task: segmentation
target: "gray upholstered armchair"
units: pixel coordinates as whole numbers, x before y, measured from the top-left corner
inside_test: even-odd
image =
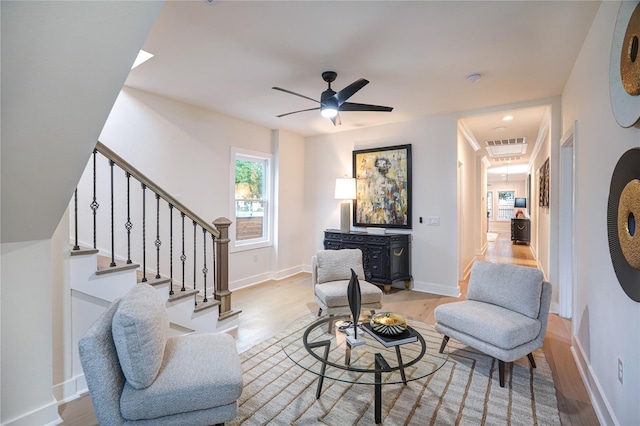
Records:
[[[319,307],[318,317],[324,312],[330,315],[351,314],[348,301],[347,292],[348,283],[351,277],[351,268],[358,276],[361,293],[361,311],[373,310],[382,308],[382,290],[375,285],[365,281],[362,257],[362,251],[358,249],[343,249],[339,250],[322,250],[312,257],[312,281],[315,299]]]
[[[440,351],[443,351],[450,337],[491,356],[499,360],[499,374],[500,386],[504,388],[505,378],[505,363],[510,363],[526,355],[532,367],[536,368],[532,352],[542,346],[547,326],[551,295],[551,285],[543,280],[543,273],[538,269],[506,264],[500,264],[477,261],[473,265],[468,286],[467,300],[440,305],[434,311],[436,330],[444,335]]]
[[[96,415],[101,425],[207,425],[218,424],[235,419],[237,412],[237,401],[242,391],[242,371],[234,339],[226,334],[195,334],[168,338],[169,322],[164,303],[156,290],[147,284],[137,284],[127,295],[113,303],[90,328],[79,342],[80,358]]]

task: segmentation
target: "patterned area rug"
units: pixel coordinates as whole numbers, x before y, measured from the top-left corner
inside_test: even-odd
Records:
[[[390,384],[383,386],[383,425],[560,425],[552,373],[541,349],[534,352],[537,368],[532,370],[526,357],[514,363],[507,375],[505,389],[499,386],[497,361],[451,339],[447,347],[451,352],[448,360],[442,368],[427,378],[410,382],[406,385]],[[244,388],[239,402],[238,417],[228,425],[312,425],[323,424],[340,426],[349,425],[374,425],[374,402],[373,385],[358,385],[326,379],[320,400],[315,398],[318,377],[300,367],[288,358],[281,348],[292,335],[303,329],[316,318],[310,316],[291,326],[280,334],[242,353]],[[440,345],[442,336],[431,328],[420,330],[428,345]]]

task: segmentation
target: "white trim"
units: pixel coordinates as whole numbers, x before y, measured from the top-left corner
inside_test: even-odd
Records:
[[[63,422],[58,413],[58,403],[53,396],[51,402],[29,412],[2,423],[2,426],[11,426],[34,425],[54,426],[63,423]]]
[[[560,139],[560,180],[559,185],[560,199],[565,201],[559,205],[559,267],[558,276],[559,280],[558,291],[559,315],[564,318],[572,318],[575,311],[576,277],[577,270],[576,255],[577,244],[575,199],[576,195],[576,168],[577,120],[570,129]],[[575,334],[576,330],[571,333]]]
[[[422,292],[445,296],[454,297],[460,297],[461,295],[459,284],[454,288],[450,286],[425,282],[415,281],[414,279],[413,283],[412,290]]]
[[[606,394],[603,390],[591,365],[589,364],[588,359],[580,342],[575,335],[573,335],[570,349],[586,390],[599,421],[603,425],[620,425],[615,416],[614,411],[606,398]]]

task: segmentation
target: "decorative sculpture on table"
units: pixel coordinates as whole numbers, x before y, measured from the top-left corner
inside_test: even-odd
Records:
[[[347,342],[352,346],[357,346],[365,344],[365,340],[361,337],[364,334],[362,330],[358,330],[358,322],[360,314],[361,304],[361,293],[360,286],[357,275],[352,268],[351,270],[351,277],[347,289],[347,293],[348,301],[352,316],[353,328],[347,330]]]

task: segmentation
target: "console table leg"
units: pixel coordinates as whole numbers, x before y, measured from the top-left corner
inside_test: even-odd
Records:
[[[406,290],[409,290],[411,285],[411,281],[404,281],[404,285]]]
[[[391,289],[391,284],[385,284],[383,285],[384,287],[384,291],[385,293],[389,293]]]

